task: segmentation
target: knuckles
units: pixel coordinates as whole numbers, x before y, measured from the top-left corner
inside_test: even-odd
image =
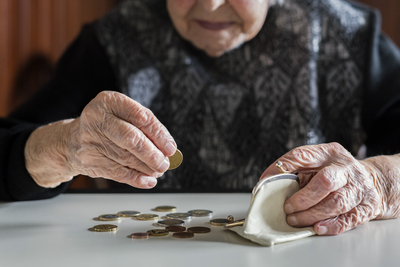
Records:
[[[323,169],[317,179],[318,179],[316,184],[315,182],[315,188],[312,188],[314,192],[315,191],[319,191],[330,192],[335,188],[336,184],[336,178],[335,174],[332,173],[332,171],[325,169]]]
[[[331,216],[335,216],[344,212],[347,212],[349,209],[349,199],[346,199],[343,195],[338,193],[334,193],[329,201],[327,201],[327,213],[330,213]]]

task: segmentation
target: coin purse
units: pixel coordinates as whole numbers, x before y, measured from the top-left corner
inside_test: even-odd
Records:
[[[284,203],[290,196],[300,189],[298,181],[292,177],[298,177],[289,173],[288,175],[278,175],[267,178],[270,181],[260,181],[253,190],[253,194],[250,206],[247,213],[243,226],[237,226],[229,229],[245,238],[264,246],[272,246],[279,243],[292,241],[311,236],[316,234],[312,227],[298,228],[289,226],[286,221],[287,214],[283,210]]]

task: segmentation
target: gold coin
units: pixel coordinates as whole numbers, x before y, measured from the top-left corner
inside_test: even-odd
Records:
[[[104,214],[99,216],[98,215],[99,220],[106,221],[116,221],[121,220],[121,217],[119,215],[115,214]]]
[[[107,224],[100,224],[102,225],[97,225],[93,227],[93,230],[99,232],[110,232],[115,231],[119,228],[115,225]]]
[[[169,157],[170,165],[169,169],[167,170],[171,170],[175,169],[180,166],[183,160],[183,156],[180,150],[177,149],[174,155],[173,155]]]
[[[124,217],[134,217],[140,214],[140,212],[138,211],[121,211],[117,213],[119,216]]]
[[[139,214],[138,216],[132,217],[138,220],[147,221],[154,220],[158,220],[159,218],[159,216],[155,214]]]
[[[227,220],[229,219],[212,219],[211,221],[210,219],[210,224],[216,226],[223,226],[231,221]]]
[[[192,232],[174,232],[172,236],[176,238],[190,238],[194,237],[194,233]]]
[[[169,231],[161,229],[155,229],[151,230],[148,230],[147,233],[152,236],[165,236],[169,234]]]
[[[176,207],[174,206],[158,206],[154,208],[155,211],[166,212],[171,212],[176,211]]]

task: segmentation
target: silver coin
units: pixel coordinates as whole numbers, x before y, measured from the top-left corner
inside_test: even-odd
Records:
[[[117,213],[119,216],[124,217],[134,217],[140,214],[140,212],[138,211],[121,211]]]
[[[157,222],[157,225],[160,226],[164,227],[171,226],[182,226],[186,223],[184,221],[175,219],[168,219],[166,220],[161,220]]]
[[[100,218],[98,219],[105,221],[112,221],[121,220],[121,217],[119,215],[115,214],[104,214],[97,217]]]
[[[166,214],[166,217],[170,219],[177,219],[184,220],[188,220],[192,218],[192,215],[189,213],[168,213],[170,214]]]
[[[201,217],[212,216],[213,212],[214,211],[208,210],[203,210],[197,209],[199,210],[192,210],[188,211],[192,216],[197,217]]]

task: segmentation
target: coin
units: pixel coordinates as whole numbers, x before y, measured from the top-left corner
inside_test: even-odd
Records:
[[[180,166],[183,160],[183,156],[180,150],[177,149],[174,155],[173,155],[169,157],[170,165],[169,169],[167,170],[172,170]]]
[[[189,213],[170,213],[165,215],[167,216],[165,217],[172,219],[188,220],[192,218],[192,215]]]
[[[174,206],[156,206],[158,207],[154,208],[155,211],[166,212],[171,212],[176,211],[176,207]]]
[[[182,226],[186,223],[184,221],[175,219],[169,219],[165,220],[161,220],[156,223],[160,226],[166,227],[167,226]]]
[[[166,229],[167,231],[172,232],[183,232],[187,229],[185,227],[181,226],[167,226]]]
[[[210,219],[210,224],[216,226],[223,226],[231,221],[227,220],[229,219],[212,219],[211,221]]]
[[[115,231],[119,228],[115,225],[107,224],[100,224],[102,225],[97,225],[93,227],[93,230],[99,232],[110,232]]]
[[[176,238],[190,238],[194,237],[194,233],[192,232],[174,232],[172,236]]]
[[[165,236],[169,234],[169,231],[161,229],[151,229],[153,230],[148,230],[147,233],[152,236]]]
[[[137,216],[133,217],[134,219],[146,221],[154,220],[158,220],[159,218],[159,216],[155,214],[140,214]]]
[[[134,217],[140,214],[140,212],[138,211],[121,211],[117,213],[119,216],[124,217]]]
[[[132,233],[130,236],[131,238],[136,239],[148,239],[149,237],[149,233],[145,232],[147,233],[142,232],[138,232],[136,233]]]
[[[99,220],[106,221],[114,221],[121,220],[121,217],[119,215],[115,214],[104,214],[99,216],[98,215]]]
[[[187,229],[188,232],[197,233],[208,233],[212,230],[210,228],[206,227],[191,227]]]
[[[192,216],[196,217],[200,217],[211,216],[213,213],[213,211],[209,210],[192,210],[188,211]]]

